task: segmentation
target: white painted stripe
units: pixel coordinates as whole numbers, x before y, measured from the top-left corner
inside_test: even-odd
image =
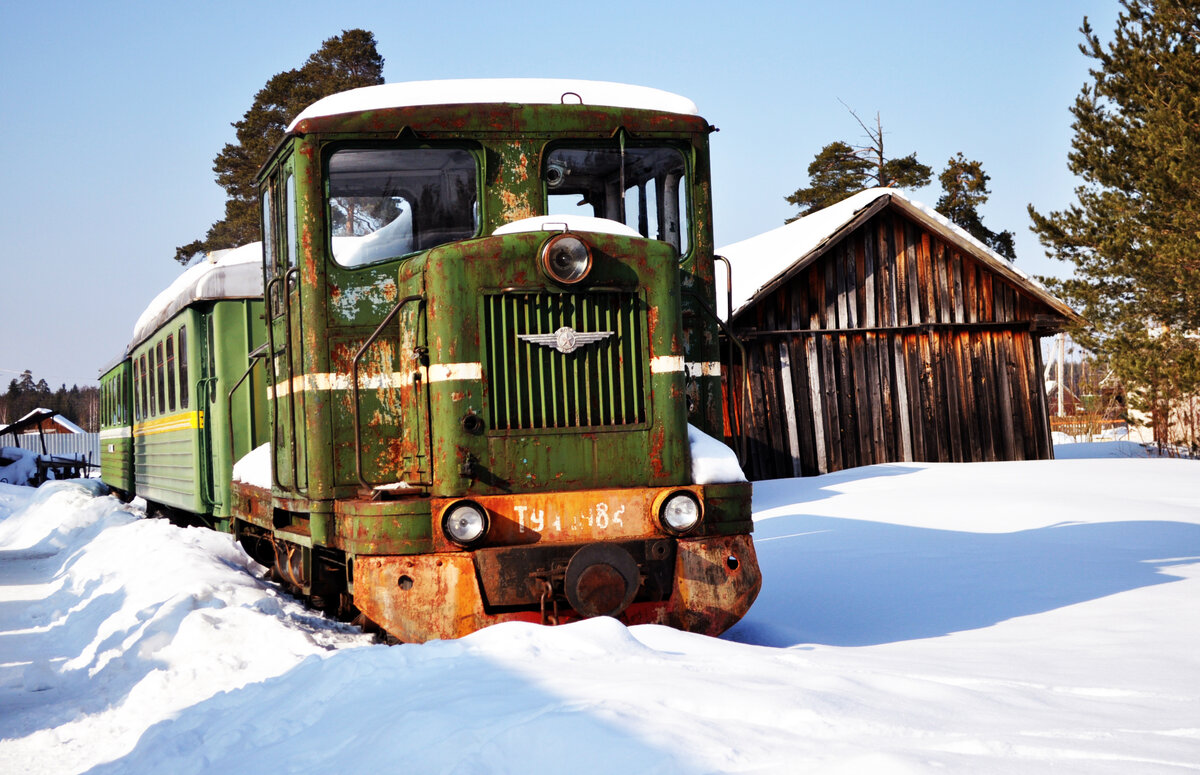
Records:
[[[482,366],[480,362],[436,364],[429,367],[421,367],[418,372],[397,372],[359,376],[359,389],[397,389],[410,382],[415,374],[430,382],[457,380],[482,380]],[[289,381],[281,382],[267,389],[268,398],[282,397],[291,393],[308,391],[350,390],[352,386],[351,375],[342,373],[312,373],[298,376]]]
[[[132,426],[124,426],[115,428],[103,429],[99,432],[99,439],[104,440],[111,439],[132,438]]]
[[[681,372],[684,371],[685,363],[683,356],[657,356],[651,359],[650,368],[652,374]]]
[[[285,396],[290,393],[337,390],[351,390],[353,382],[350,374],[336,373],[312,373],[298,376],[289,381],[282,382],[267,388],[268,399]],[[393,372],[359,376],[359,389],[380,389],[384,388],[397,389],[408,380],[411,380],[413,372]]]
[[[428,367],[428,378],[430,383],[453,380],[482,380],[482,367],[480,362],[467,362],[465,363],[433,364]]]
[[[720,362],[686,362],[686,371],[690,377],[719,377],[721,374],[721,366]]]

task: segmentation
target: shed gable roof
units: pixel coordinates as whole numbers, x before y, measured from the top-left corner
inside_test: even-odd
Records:
[[[717,253],[729,259],[733,268],[733,319],[804,269],[858,226],[890,204],[949,243],[974,257],[990,269],[1067,319],[1078,320],[1079,315],[1040,283],[932,208],[910,199],[898,190],[887,188],[872,188],[853,195],[840,202],[780,227],[718,249]]]
[[[61,415],[56,411],[44,408],[38,408],[32,410],[15,422],[7,425],[0,425],[0,433],[14,435],[24,433],[35,428],[48,419],[69,433],[85,433],[84,429]]]

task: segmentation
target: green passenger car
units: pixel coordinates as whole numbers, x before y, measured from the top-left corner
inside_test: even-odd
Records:
[[[232,463],[266,439],[266,419],[262,413],[264,386],[262,366],[252,370],[250,353],[264,341],[261,289],[260,245],[256,243],[209,259],[191,268],[142,315],[124,359],[104,376],[113,386],[125,379],[120,416],[127,424],[112,426],[111,435],[125,439],[119,447],[114,437],[113,464],[102,469],[103,480],[119,492],[144,497],[150,510],[227,529],[231,510],[230,482]]]

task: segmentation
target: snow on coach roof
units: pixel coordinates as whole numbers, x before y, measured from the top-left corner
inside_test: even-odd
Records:
[[[698,116],[698,109],[692,101],[679,95],[648,87],[609,82],[566,79],[465,79],[390,83],[365,87],[338,93],[317,101],[301,112],[289,125],[288,132],[293,132],[303,120],[369,110],[437,105],[464,104],[554,104],[579,102],[583,104],[648,110]]]
[[[169,286],[154,298],[135,324],[130,349],[140,343],[174,316],[192,303],[205,300],[261,297],[263,293],[262,274],[262,242],[254,242],[237,248],[210,253],[206,259],[188,268]]]

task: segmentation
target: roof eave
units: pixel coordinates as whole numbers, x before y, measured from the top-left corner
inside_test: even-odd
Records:
[[[924,209],[915,206],[903,196],[890,196],[886,198],[900,210],[928,228],[935,231],[947,241],[983,263],[1007,280],[1030,294],[1063,317],[1065,323],[1076,324],[1084,322],[1083,317],[1067,304],[1053,295],[1039,282],[1014,268],[1010,262],[990,249],[970,239],[965,238],[954,229],[947,229],[944,224],[933,218]]]
[[[859,210],[809,251],[796,259],[786,270],[761,287],[729,316],[731,322],[762,299],[790,280],[822,256],[845,236],[886,207],[891,198],[888,194],[881,196]]]

